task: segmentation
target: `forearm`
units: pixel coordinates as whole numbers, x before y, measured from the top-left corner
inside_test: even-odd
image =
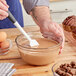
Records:
[[[50,23],[52,20],[51,21],[50,11],[48,7],[46,6],[38,6],[34,8],[33,8],[31,12],[30,13],[30,14],[36,23],[40,26]]]

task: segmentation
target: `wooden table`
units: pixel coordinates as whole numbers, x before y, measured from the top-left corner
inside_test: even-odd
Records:
[[[49,64],[51,65],[41,66],[32,66],[25,63],[24,62],[21,58],[19,53],[15,42],[15,37],[16,39],[17,35],[22,34],[15,28],[11,29],[3,29],[1,30],[0,28],[0,31],[4,31],[7,32],[8,36],[8,38],[12,40],[13,44],[13,46],[10,50],[8,54],[3,56],[0,56],[0,62],[8,62],[13,63],[16,65],[12,68],[16,68],[17,70],[14,74],[13,76],[53,76],[51,70],[52,65],[56,62]],[[58,61],[63,59],[67,59],[72,58],[70,59],[76,58],[76,41],[72,38],[71,34],[70,34],[66,32],[65,31],[66,40],[64,50],[62,54],[63,55],[58,56],[60,57],[56,59]],[[31,27],[27,26],[23,29],[27,31],[27,32],[30,31],[39,31],[39,28],[36,26],[29,26]]]

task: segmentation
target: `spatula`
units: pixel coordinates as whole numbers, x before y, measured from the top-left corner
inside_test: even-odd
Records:
[[[36,40],[31,38],[23,29],[15,18],[9,10],[8,11],[9,16],[8,17],[11,22],[16,26],[25,37],[29,40],[31,48],[32,47],[40,45],[39,44]]]

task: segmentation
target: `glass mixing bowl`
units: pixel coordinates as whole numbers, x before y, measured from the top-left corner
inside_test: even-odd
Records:
[[[18,47],[18,49],[23,60],[27,63],[33,65],[46,65],[51,63],[55,61],[55,60],[58,56],[59,51],[60,49],[61,43],[59,43],[56,45],[51,47],[45,48],[30,48],[26,47],[29,45],[22,45],[24,44],[28,41],[27,40],[24,36],[25,35],[20,35],[15,39],[17,40],[15,40]],[[39,38],[43,38],[42,34],[39,32],[29,32],[28,35],[33,39]],[[48,45],[47,43],[46,45]]]
[[[52,68],[53,76],[61,76],[59,75],[55,72],[59,67],[61,64],[69,64],[73,61],[76,61],[76,58],[71,58],[69,59],[68,59],[64,60],[66,59],[59,61],[52,66]]]
[[[8,53],[10,50],[12,46],[12,41],[9,39],[5,40],[9,42],[9,47],[8,47],[4,49],[1,49],[0,47],[0,55],[4,55]]]

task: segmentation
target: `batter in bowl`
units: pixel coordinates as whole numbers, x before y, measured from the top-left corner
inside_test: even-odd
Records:
[[[27,63],[34,65],[44,65],[52,63],[54,60],[55,62],[56,57],[57,58],[60,47],[59,43],[56,42],[56,41],[45,39],[47,38],[37,38],[34,40],[37,40],[39,44],[39,45],[40,46],[36,47],[31,48],[29,45],[29,43],[27,40],[22,46],[25,48],[19,48],[19,51],[23,60]]]

